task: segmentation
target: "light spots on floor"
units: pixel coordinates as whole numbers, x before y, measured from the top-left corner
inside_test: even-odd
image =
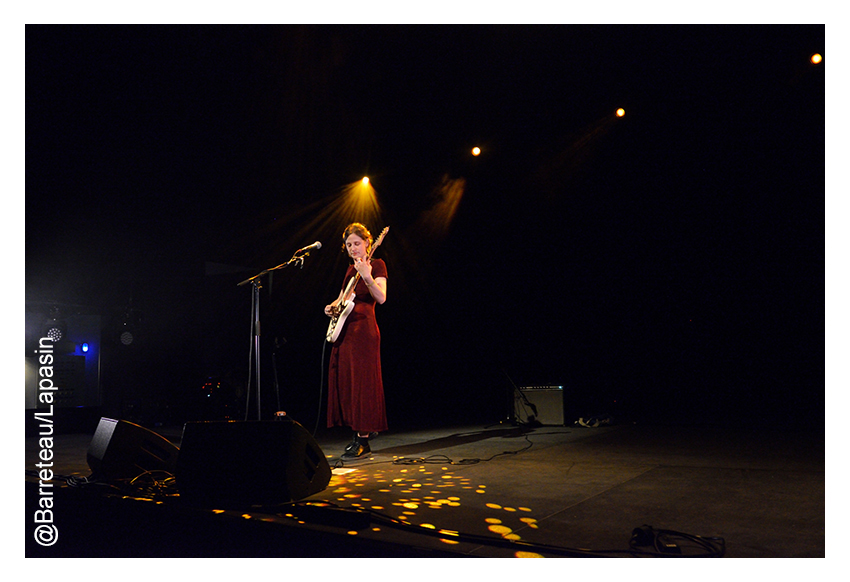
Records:
[[[375,511],[406,524],[438,532],[443,543],[458,544],[461,537],[458,532],[441,527],[440,523],[451,523],[451,513],[440,519],[435,517],[446,510],[485,509],[483,529],[471,532],[477,535],[489,534],[513,541],[521,541],[520,531],[540,528],[538,520],[531,515],[533,509],[519,505],[505,505],[491,500],[482,503],[481,496],[492,495],[486,485],[453,470],[450,465],[442,465],[437,468],[433,465],[424,464],[399,469],[397,465],[339,472],[335,471],[327,491],[330,495],[329,502],[360,509]],[[543,557],[533,552],[516,551],[516,557]],[[374,503],[372,498],[382,493],[380,502]]]

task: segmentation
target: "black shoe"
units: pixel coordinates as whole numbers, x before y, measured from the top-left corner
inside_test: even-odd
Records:
[[[352,441],[346,446],[344,450],[345,454],[349,453],[356,450],[359,446],[359,443],[358,436],[355,434]]]
[[[355,440],[346,447],[345,451],[341,457],[343,459],[350,459],[359,458],[368,455],[371,451],[368,440],[359,437],[355,437]]]

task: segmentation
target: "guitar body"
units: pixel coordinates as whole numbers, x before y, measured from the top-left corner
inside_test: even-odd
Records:
[[[343,328],[345,321],[348,316],[354,309],[354,298],[352,294],[350,299],[340,304],[340,313],[334,317],[332,317],[326,335],[326,340],[331,343],[335,342],[338,338]]]
[[[326,335],[326,340],[331,343],[335,342],[341,333],[346,319],[354,308],[354,290],[360,279],[359,274],[355,274],[349,281],[342,295],[343,299],[337,307],[335,315],[331,319]],[[377,248],[382,242],[390,227],[385,227],[372,247],[368,257],[369,261]]]

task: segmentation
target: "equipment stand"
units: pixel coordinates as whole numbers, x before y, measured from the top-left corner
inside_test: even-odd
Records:
[[[260,322],[260,293],[262,277],[273,271],[285,268],[293,264],[298,264],[300,268],[303,268],[304,259],[311,254],[307,251],[301,254],[297,253],[286,263],[264,270],[256,275],[239,283],[239,287],[250,283],[252,285],[251,330],[252,341],[251,346],[248,395],[250,398],[250,384],[253,377],[256,394],[257,420],[261,420],[261,370],[260,363],[261,359],[260,344],[261,329]],[[245,418],[248,419],[248,407],[246,403]]]

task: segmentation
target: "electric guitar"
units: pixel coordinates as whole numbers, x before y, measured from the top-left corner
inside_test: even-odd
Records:
[[[335,308],[326,335],[326,340],[331,343],[335,342],[338,338],[343,328],[346,319],[353,309],[354,305],[355,288],[360,279],[359,273],[355,271],[355,274],[348,282],[341,296],[341,300]],[[367,261],[371,259],[374,252],[382,242],[389,229],[388,226],[383,229],[378,238],[373,244],[366,258]]]

